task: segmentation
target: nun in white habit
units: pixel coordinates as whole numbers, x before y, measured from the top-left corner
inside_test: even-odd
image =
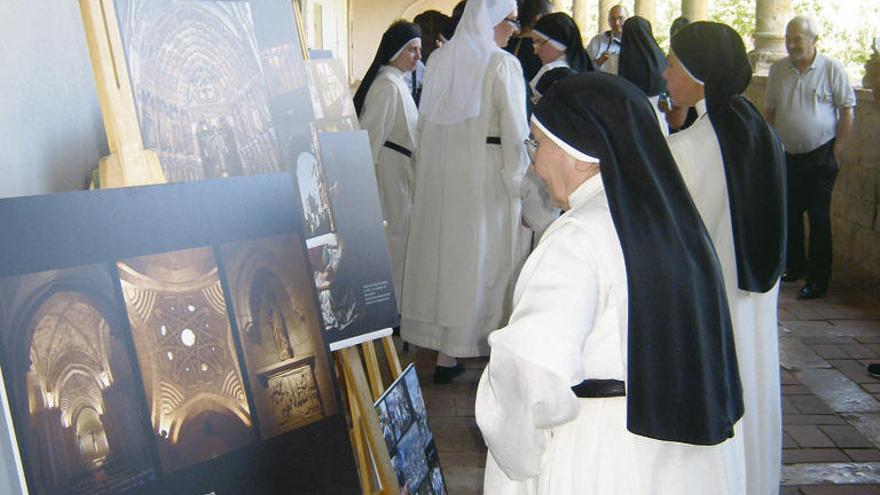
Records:
[[[387,223],[386,235],[391,263],[395,293],[399,302],[402,283],[414,179],[414,151],[417,143],[416,134],[418,111],[405,78],[412,73],[420,59],[421,37],[418,25],[404,21],[398,21],[391,25],[383,35],[374,60],[355,95],[354,100],[361,126],[369,135],[383,216]]]
[[[489,449],[484,485],[485,494],[688,495],[743,494],[744,465],[738,424],[743,408],[730,320],[720,268],[708,236],[655,121],[654,111],[642,92],[622,78],[599,72],[567,77],[553,86],[538,104],[532,119],[534,166],[565,213],[552,224],[523,267],[516,288],[513,313],[507,326],[490,334],[491,356],[476,393],[476,419]]]
[[[732,318],[744,399],[743,436],[746,458],[748,494],[778,494],[781,466],[782,421],[781,417],[777,317],[778,284],[784,265],[786,216],[785,211],[785,164],[782,146],[762,116],[742,94],[751,80],[752,72],[741,37],[730,26],[708,22],[698,22],[686,26],[672,38],[668,67],[665,74],[672,99],[684,105],[696,107],[699,117],[689,128],[669,137],[670,148],[712,239],[720,261]]]
[[[512,284],[526,251],[522,241],[528,232],[522,225],[522,203],[540,196],[525,177],[528,161],[523,141],[528,132],[525,110],[525,89],[520,62],[502,49],[518,28],[515,0],[469,0],[452,39],[433,53],[428,62],[421,101],[415,189],[405,267],[401,311],[401,335],[406,342],[439,351],[435,382],[444,383],[463,370],[454,358],[488,355],[487,334],[503,325],[509,315]],[[525,218],[532,227],[541,220]]]

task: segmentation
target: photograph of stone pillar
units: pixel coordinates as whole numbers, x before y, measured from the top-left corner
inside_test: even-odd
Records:
[[[222,455],[255,442],[252,418],[245,393],[218,268],[212,248],[197,248],[124,260],[117,263],[122,288],[150,414],[150,419],[163,471],[167,473]]]
[[[0,278],[0,335],[3,370],[24,463],[29,474],[28,488],[32,494],[111,494],[122,493],[155,479],[156,474],[150,449],[147,425],[141,402],[131,399],[131,391],[138,388],[125,342],[120,336],[126,334],[124,315],[115,300],[113,281],[105,264]]]
[[[284,142],[294,139],[292,134],[301,135],[297,142],[313,142],[306,72],[290,3],[272,2],[181,0],[116,0],[117,15],[145,147],[157,152],[166,177],[171,182],[275,172],[290,169],[292,165],[280,163],[276,120],[284,126]],[[292,122],[284,114],[298,114]]]
[[[228,285],[232,307],[242,346],[261,436],[266,439],[294,430],[334,414],[337,409],[328,351],[321,332],[321,322],[310,280],[310,273],[300,237],[292,235],[245,241],[220,247],[220,258]]]

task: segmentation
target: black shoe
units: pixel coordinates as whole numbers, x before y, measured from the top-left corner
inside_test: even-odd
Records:
[[[459,362],[454,367],[436,366],[433,380],[434,384],[446,384],[450,383],[452,379],[463,374],[465,370],[463,364]]]
[[[819,298],[824,297],[827,291],[827,287],[821,286],[815,283],[809,283],[800,290],[798,294],[798,299],[815,299]]]
[[[781,278],[783,282],[793,282],[801,279],[805,274],[801,271],[787,270],[783,273]]]
[[[868,374],[876,378],[880,378],[880,363],[872,363],[867,366],[867,370]]]

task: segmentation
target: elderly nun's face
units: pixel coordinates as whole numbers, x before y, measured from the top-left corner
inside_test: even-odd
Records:
[[[569,208],[568,199],[572,192],[584,182],[599,172],[599,164],[588,164],[577,160],[562,149],[536,126],[532,123],[529,144],[533,170],[545,183],[553,201],[556,206],[565,209]]]
[[[550,40],[546,38],[535,36],[534,47],[537,55],[543,64],[548,64],[557,60],[561,57],[565,55],[565,52],[554,47]]]

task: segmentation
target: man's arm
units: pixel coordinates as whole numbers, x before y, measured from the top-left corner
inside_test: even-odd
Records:
[[[834,157],[840,167],[842,154],[846,141],[851,131],[854,120],[854,111],[853,107],[847,107],[839,110],[839,117],[836,130],[835,141],[833,148]]]

